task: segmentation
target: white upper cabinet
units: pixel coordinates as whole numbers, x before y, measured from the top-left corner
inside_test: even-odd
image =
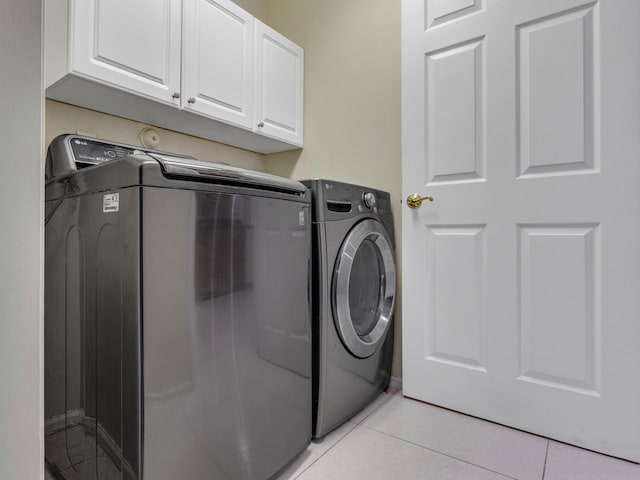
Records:
[[[72,24],[71,58],[70,66],[73,71],[154,99],[169,103],[174,102],[173,94],[180,91],[180,59],[181,29],[180,18],[181,0],[137,0],[133,2],[126,0],[85,0],[73,2],[76,21]]]
[[[255,110],[256,130],[264,134],[301,146],[303,142],[303,92],[304,70],[304,53],[303,49],[268,26],[255,19]]]
[[[251,129],[253,122],[253,96],[252,73],[253,51],[253,28],[254,18],[248,13],[228,0],[187,0],[184,5],[183,84],[182,107]]]
[[[253,17],[230,0],[49,0],[45,0],[45,73],[46,97],[262,153],[271,153],[302,147],[302,114],[303,50]]]

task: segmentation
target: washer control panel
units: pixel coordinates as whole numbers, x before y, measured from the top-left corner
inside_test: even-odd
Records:
[[[72,137],[69,143],[76,163],[85,164],[97,164],[127,156],[135,152],[135,149],[85,138]]]

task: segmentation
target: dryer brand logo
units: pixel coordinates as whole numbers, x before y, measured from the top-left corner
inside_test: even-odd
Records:
[[[103,198],[103,213],[119,212],[119,193],[114,193],[112,194],[105,194]]]
[[[75,143],[78,145],[82,145],[86,146],[89,144],[85,141],[79,140],[80,139],[75,139]]]

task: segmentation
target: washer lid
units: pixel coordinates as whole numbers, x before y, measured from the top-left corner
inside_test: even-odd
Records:
[[[219,180],[226,183],[233,182],[265,187],[289,193],[303,194],[307,189],[301,182],[261,172],[253,171],[222,164],[211,163],[188,158],[175,157],[170,155],[149,152],[146,154],[159,162],[162,167],[165,176],[176,178],[188,178],[193,181],[211,181]]]
[[[45,175],[48,190],[47,199],[57,198],[68,194],[125,187],[144,184],[159,186],[168,186],[167,181],[179,180],[237,187],[245,187],[295,196],[301,198],[306,196],[307,188],[300,182],[276,176],[217,163],[203,162],[190,157],[173,153],[145,149],[130,145],[115,143],[78,135],[67,134],[56,137],[49,146],[45,168]],[[69,179],[77,175],[83,178]],[[62,185],[66,181],[70,185]]]
[[[364,358],[371,356],[384,341],[391,325],[394,305],[396,273],[391,242],[382,224],[374,219],[367,219],[360,222],[350,231],[342,245],[336,264],[333,279],[333,293],[334,323],[341,339],[348,350],[357,357]]]

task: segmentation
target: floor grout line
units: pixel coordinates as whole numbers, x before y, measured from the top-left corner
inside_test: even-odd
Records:
[[[385,392],[381,395],[386,395],[382,402],[371,411],[358,422],[351,422],[357,425],[361,425],[370,417],[375,413],[391,399],[397,392],[390,394]],[[359,415],[362,411],[367,410],[368,406],[364,408],[360,412],[347,421],[352,421],[353,418]],[[370,405],[376,402],[380,397],[379,395]]]
[[[459,462],[467,464],[498,475],[507,479],[516,480],[520,480],[516,478],[506,474],[491,469],[465,460],[461,459],[450,454],[445,453],[408,440],[371,427],[361,425],[362,427],[403,442],[420,448],[451,459],[455,460]]]
[[[542,475],[542,479],[540,480],[545,480],[547,462],[550,444],[550,442],[547,438],[547,443],[545,455],[543,470]]]
[[[351,423],[353,426],[341,437],[337,440],[334,444],[327,448],[327,450],[322,453],[312,462],[300,472],[289,480],[294,480],[298,478],[317,462],[325,455],[333,449],[348,436],[357,428],[361,425],[357,424],[348,420],[344,423]],[[283,480],[282,478],[278,480]]]
[[[321,454],[303,470],[289,480],[294,480],[298,478],[312,466],[344,440],[348,436],[357,428],[364,425],[363,424],[368,418],[376,412],[390,400],[392,396],[396,395],[401,390],[397,390],[392,393],[385,392],[381,394],[388,396],[381,403],[357,423],[352,421],[353,417],[351,419],[347,420],[341,425],[335,428],[337,429],[347,423],[352,423],[353,427],[350,429],[331,446]],[[381,396],[379,396],[371,403],[374,403]],[[360,412],[354,416],[355,418]],[[367,408],[366,406],[363,410]]]

